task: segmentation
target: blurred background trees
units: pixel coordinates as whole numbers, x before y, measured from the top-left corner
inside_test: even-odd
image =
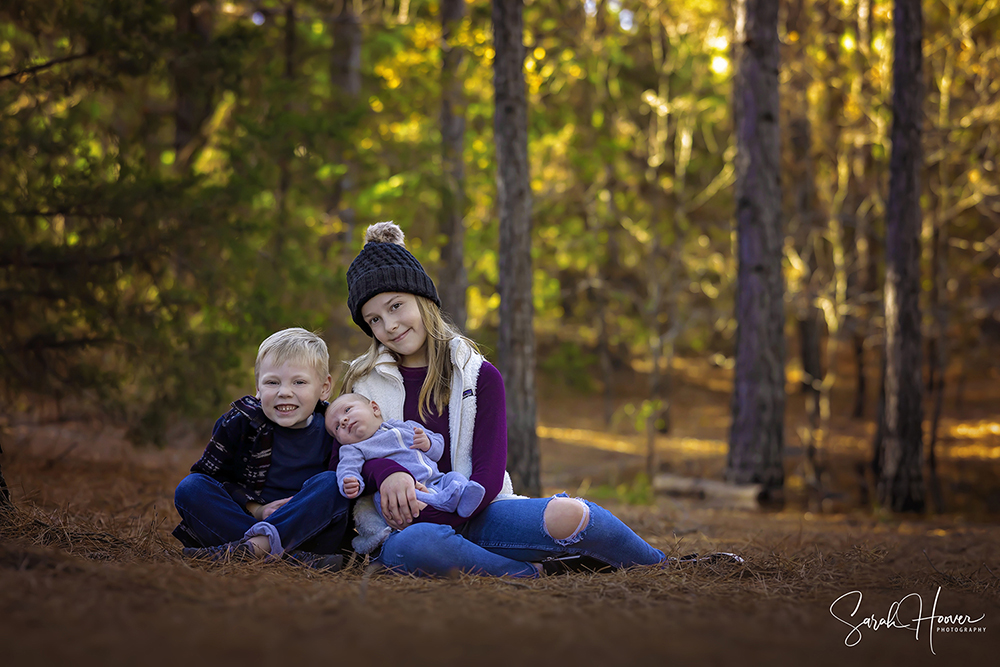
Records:
[[[173,414],[212,415],[250,386],[249,366],[259,340],[278,327],[297,325],[324,330],[335,359],[354,356],[364,345],[347,314],[344,274],[368,223],[394,218],[407,232],[409,247],[443,286],[467,284],[464,300],[449,295],[446,308],[471,335],[495,350],[500,313],[499,209],[494,128],[492,6],[484,0],[257,0],[250,2],[175,0],[13,0],[0,9],[0,370],[7,412],[32,410],[34,395],[99,405],[130,424],[137,441],[157,439]],[[526,0],[523,12],[528,154],[532,207],[532,282],[539,371],[580,390],[603,393],[609,422],[615,407],[611,377],[629,368],[649,378],[631,416],[652,439],[670,428],[672,374],[677,358],[700,357],[731,369],[735,351],[735,139],[732,119],[735,17],[727,1]],[[882,303],[892,108],[893,4],[891,0],[793,0],[778,7],[783,269],[788,291],[789,380],[810,392],[813,407],[807,430],[789,436],[813,449],[811,483],[821,487],[833,383],[854,389],[853,413],[873,417],[886,329]],[[946,0],[925,7],[921,257],[925,373],[932,399],[943,394],[946,367],[961,401],[963,373],[997,363],[988,346],[1000,336],[1000,191],[997,166],[1000,144],[1000,0]],[[837,377],[837,357],[854,358],[850,376]]]

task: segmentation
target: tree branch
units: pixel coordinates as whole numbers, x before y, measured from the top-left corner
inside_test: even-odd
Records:
[[[79,54],[75,54],[61,58],[56,59],[25,69],[13,72],[0,76],[0,81],[4,81],[34,74],[45,69],[84,58],[94,56],[90,51]]]

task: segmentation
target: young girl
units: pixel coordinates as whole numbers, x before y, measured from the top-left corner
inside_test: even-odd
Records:
[[[551,498],[533,499],[515,495],[505,469],[507,449],[504,386],[499,371],[482,357],[477,346],[443,319],[435,284],[403,244],[403,232],[389,221],[370,226],[366,233],[366,245],[348,269],[349,305],[355,323],[373,339],[369,350],[351,363],[341,391],[362,393],[380,405],[386,418],[417,421],[445,437],[445,450],[439,464],[441,472],[456,471],[486,488],[484,499],[468,518],[430,508],[416,500],[414,479],[403,467],[387,459],[369,460],[361,470],[368,488],[380,489],[382,517],[375,509],[370,495],[360,499],[354,515],[359,533],[353,544],[357,552],[377,554],[376,560],[393,571],[442,576],[454,570],[498,576],[537,577],[543,573],[542,562],[565,556],[585,556],[616,568],[663,563],[665,553],[649,545],[610,512],[593,503],[561,494]]]

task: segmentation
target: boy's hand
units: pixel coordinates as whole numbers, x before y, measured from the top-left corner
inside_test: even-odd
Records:
[[[289,498],[280,499],[264,505],[260,505],[254,509],[253,514],[258,521],[266,521],[272,514],[290,501],[293,497],[287,497]]]
[[[360,492],[360,481],[354,477],[346,477],[344,481],[344,494],[347,499],[352,499],[358,496]]]
[[[417,426],[414,430],[414,442],[410,449],[418,449],[424,452],[429,451],[431,444],[430,439],[422,429]]]

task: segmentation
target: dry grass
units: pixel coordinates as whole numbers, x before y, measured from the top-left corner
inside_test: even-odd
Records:
[[[812,514],[794,510],[768,514],[726,510],[695,501],[661,498],[648,507],[601,501],[650,542],[670,555],[722,550],[742,553],[746,565],[642,568],[603,574],[584,573],[529,581],[459,575],[438,580],[371,573],[360,558],[339,573],[322,573],[281,563],[207,564],[185,560],[170,533],[176,521],[171,492],[201,451],[195,443],[159,451],[127,449],[105,429],[86,447],[87,432],[69,433],[64,425],[49,448],[22,433],[5,450],[4,466],[17,510],[0,514],[0,666],[55,664],[142,665],[354,662],[405,663],[409,665],[634,664],[638,663],[884,665],[890,656],[902,665],[992,663],[1000,646],[1000,536],[995,515],[979,512],[920,519],[877,515],[845,505],[838,514]],[[843,645],[849,629],[830,615],[830,603],[851,590],[864,593],[859,615],[885,618],[892,603],[915,592],[928,608],[941,587],[939,613],[986,614],[984,635],[935,635],[935,657],[925,636],[897,629],[868,632],[856,648]],[[636,464],[634,456],[543,440],[544,479],[552,491],[620,482]],[[677,430],[684,437],[719,439],[719,397],[691,391]],[[600,406],[575,403],[547,409],[552,425],[574,423],[579,414],[600,414]],[[959,479],[985,498],[996,489],[977,486],[998,476],[986,462],[977,465],[976,476]],[[717,469],[717,459],[666,460],[682,472],[699,474]]]
[[[830,602],[850,590],[864,591],[866,611],[884,616],[890,602],[917,591],[929,604],[939,585],[948,609],[1000,619],[999,571],[1000,535],[994,526],[940,520],[908,521],[864,515],[810,516],[794,512],[762,515],[706,509],[693,502],[662,499],[650,508],[610,504],[613,510],[657,546],[674,555],[715,550],[739,551],[748,560],[744,566],[700,565],[596,574],[585,573],[527,581],[459,575],[444,581],[370,573],[359,558],[340,573],[321,573],[285,564],[205,564],[184,560],[169,533],[176,520],[169,511],[170,490],[184,472],[170,453],[147,453],[127,461],[55,461],[21,452],[6,460],[18,509],[0,516],[0,637],[13,666],[68,661],[101,664],[231,663],[270,658],[290,661],[404,659],[409,663],[448,664],[473,657],[481,664],[540,663],[559,658],[587,664],[630,664],[643,659],[682,659],[710,665],[746,656],[749,662],[794,660],[822,664],[879,662],[888,649],[917,664],[932,658],[927,645],[903,631],[878,633],[854,649],[842,646],[846,629],[829,615]],[[936,650],[953,658],[977,659],[998,647],[994,635],[937,637]]]

